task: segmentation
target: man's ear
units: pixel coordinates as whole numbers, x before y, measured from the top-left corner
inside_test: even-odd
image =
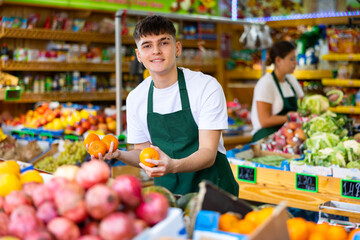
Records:
[[[139,50],[137,49],[135,49],[137,59],[141,64],[142,62],[140,56]]]
[[[180,42],[178,40],[176,43],[176,54],[175,52],[176,57],[179,57],[181,54],[182,50],[182,46]]]

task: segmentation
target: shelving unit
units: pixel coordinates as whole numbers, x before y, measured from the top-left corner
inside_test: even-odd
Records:
[[[298,80],[319,80],[323,78],[328,78],[332,77],[332,71],[330,70],[295,70],[293,74]],[[261,70],[245,69],[236,69],[238,70],[234,70],[228,71],[226,73],[226,77],[230,80],[254,79],[258,80],[262,75]],[[266,70],[266,72],[271,72],[271,70]]]
[[[324,60],[333,61],[360,61],[360,54],[342,54],[330,53],[332,54],[322,55],[322,59]]]
[[[360,87],[360,79],[330,79],[326,78],[321,80],[322,84],[326,86],[330,86],[347,87]]]
[[[348,106],[339,106],[335,107],[330,107],[329,110],[335,113],[346,114],[360,114],[360,107]]]

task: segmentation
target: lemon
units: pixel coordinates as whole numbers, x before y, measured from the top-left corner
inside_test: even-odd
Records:
[[[6,197],[4,196],[8,195],[11,192],[15,190],[20,190],[22,189],[22,185],[20,180],[17,176],[17,175],[9,173],[5,173],[0,175],[0,196]]]
[[[22,184],[30,182],[34,182],[43,183],[43,179],[39,172],[38,172],[35,170],[30,170],[26,171],[20,175],[20,179]]]
[[[10,173],[14,174],[18,176],[20,175],[20,167],[18,163],[14,160],[7,160],[9,161],[5,161],[1,163],[0,164],[0,174]]]
[[[4,237],[0,237],[0,240],[19,240],[21,239],[11,236],[2,236]]]

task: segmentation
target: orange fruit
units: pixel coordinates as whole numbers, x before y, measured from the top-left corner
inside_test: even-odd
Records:
[[[102,141],[106,146],[106,151],[108,152],[110,148],[111,142],[114,142],[113,152],[114,151],[118,148],[119,143],[117,139],[114,135],[109,134],[105,136],[101,139],[101,143]]]
[[[225,213],[221,215],[219,219],[219,230],[224,231],[233,232],[236,231],[232,229],[236,228],[237,222],[240,220],[233,214],[229,213]]]
[[[307,221],[307,225],[309,232],[310,233],[314,232],[315,228],[315,227],[317,224],[316,223],[311,221]]]
[[[290,239],[291,240],[307,240],[309,235],[309,232],[307,226],[307,222],[306,220],[302,218],[296,217],[297,218],[292,218],[287,220],[287,226]]]
[[[327,240],[346,240],[348,239],[348,235],[346,231],[343,227],[339,226],[330,226],[325,236]]]
[[[103,157],[106,153],[106,145],[104,143],[99,140],[94,140],[96,141],[91,142],[88,148],[88,150],[89,154],[95,156],[97,158],[100,152]]]
[[[326,239],[325,235],[320,232],[315,231],[311,233],[310,234],[308,240],[326,240]]]
[[[87,144],[89,147],[92,142],[97,140],[100,141],[100,139],[98,135],[94,133],[89,133],[85,139],[84,140],[84,144],[85,148]]]
[[[249,221],[253,223],[257,226],[258,226],[258,221],[259,211],[250,211],[252,212],[247,213],[244,218],[244,220],[245,220]]]
[[[319,232],[323,234],[324,235],[326,234],[330,226],[328,223],[324,222],[325,223],[317,224],[316,224],[312,230],[315,232]]]
[[[359,234],[360,236],[360,228],[356,229],[355,229],[351,231],[348,237],[348,240],[353,240],[353,238],[355,234]]]
[[[0,175],[2,174],[6,174],[6,173],[10,174],[14,174],[18,176],[20,175],[20,167],[18,163],[14,160],[6,160],[8,161],[1,162],[0,165]]]
[[[140,162],[144,164],[146,166],[150,167],[154,167],[155,165],[156,164],[149,163],[144,160],[146,159],[159,160],[159,156],[158,152],[154,149],[150,147],[147,147],[142,150],[139,156],[140,160]]]
[[[274,209],[273,207],[267,207],[262,209],[258,212],[257,225],[263,224],[262,223],[269,218],[272,213]]]
[[[20,190],[22,189],[22,185],[20,180],[17,175],[10,173],[5,173],[0,175],[0,196],[6,197],[4,196],[8,195],[11,192],[15,190]]]
[[[27,171],[26,171],[20,175],[20,180],[22,184],[24,184],[30,182],[35,182],[42,183],[44,182],[42,177],[38,171],[34,170],[29,170]]]
[[[248,220],[239,220],[236,225],[237,229],[237,233],[246,234],[250,234],[257,226],[252,222]]]

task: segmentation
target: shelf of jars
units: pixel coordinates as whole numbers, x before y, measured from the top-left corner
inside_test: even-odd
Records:
[[[115,72],[115,63],[79,63],[57,62],[47,62],[33,61],[29,62],[23,61],[12,61],[10,60],[6,62],[2,61],[0,67],[0,71],[54,71],[58,72],[67,71],[75,71],[75,70],[83,72]],[[123,63],[123,72],[129,72],[129,67],[130,63]]]
[[[360,61],[360,54],[344,54],[336,53],[332,53],[330,54],[322,55],[322,59],[324,60],[333,61]]]
[[[85,42],[110,43],[115,43],[115,34],[105,34],[93,32],[77,32],[61,30],[39,29],[33,29],[11,28],[6,28],[2,27],[0,31],[0,38],[14,38],[25,39],[48,40],[60,40],[64,41]],[[123,42],[130,42],[130,39],[124,38]],[[134,41],[131,37],[131,43]]]
[[[322,85],[327,86],[347,87],[360,87],[360,79],[330,79],[324,78],[326,79],[322,79]]]
[[[108,91],[86,92],[71,92],[53,91],[55,92],[37,93],[22,93],[20,100],[13,100],[7,102],[30,103],[34,103],[44,101],[73,102],[83,102],[106,101],[115,101],[116,97],[116,91]],[[5,95],[0,89],[0,100],[4,100]],[[121,98],[126,99],[128,92],[124,90]]]
[[[350,106],[339,106],[335,107],[330,107],[329,110],[335,113],[344,114],[360,114],[360,107]]]
[[[325,78],[331,78],[333,74],[331,70],[295,70],[293,74],[297,79],[302,80],[313,80]],[[234,70],[228,71],[226,72],[226,76],[229,80],[244,79],[257,79],[261,78],[262,74],[262,70],[246,69],[236,69]],[[267,72],[271,72],[273,70],[268,69]]]

